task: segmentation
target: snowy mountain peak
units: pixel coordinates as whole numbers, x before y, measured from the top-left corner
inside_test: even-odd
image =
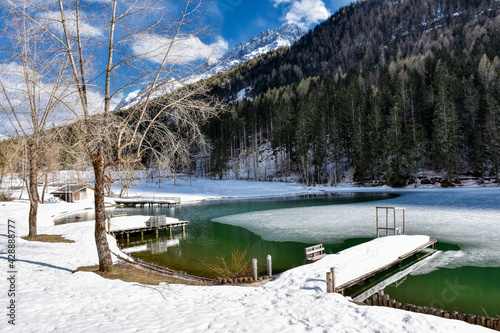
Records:
[[[204,79],[229,69],[233,67],[271,51],[284,47],[289,47],[296,41],[302,37],[303,31],[296,25],[292,23],[287,23],[282,26],[273,30],[267,30],[252,38],[247,42],[242,41],[218,59],[209,59],[208,63],[209,65],[206,71],[202,74],[193,76],[185,82],[181,83],[177,81],[165,84],[155,90],[152,96],[158,97],[181,87],[185,84],[193,83],[199,80]],[[126,109],[140,103],[148,89],[148,86],[140,90],[136,90],[125,97],[118,105],[115,109]]]
[[[222,56],[219,60],[209,71],[214,74],[231,68],[238,64],[249,60],[273,50],[283,47],[290,46],[303,35],[303,31],[295,24],[287,23],[282,26],[274,30],[267,30],[252,38],[247,42],[241,42],[232,49]]]

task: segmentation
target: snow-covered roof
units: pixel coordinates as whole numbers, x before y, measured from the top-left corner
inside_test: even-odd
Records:
[[[93,189],[91,186],[87,185],[66,185],[62,187],[53,192],[50,193],[53,194],[71,194],[79,192],[88,188]]]

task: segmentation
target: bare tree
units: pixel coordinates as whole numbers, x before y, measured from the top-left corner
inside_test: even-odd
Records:
[[[118,179],[119,177],[120,185],[120,190],[119,197],[126,195],[130,187],[140,179],[138,176],[139,171],[142,169],[142,165],[137,162],[131,162],[129,163],[125,162],[118,165],[115,172]]]
[[[112,270],[112,262],[105,231],[104,190],[106,169],[124,162],[140,161],[143,151],[154,148],[149,144],[152,133],[161,133],[162,146],[169,147],[169,152],[182,149],[178,142],[203,141],[200,124],[218,111],[217,103],[207,98],[207,87],[202,84],[186,85],[187,79],[208,56],[210,48],[202,40],[210,31],[205,18],[206,9],[203,0],[187,0],[173,3],[160,0],[99,1],[85,2],[79,0],[67,1],[59,0],[49,3],[42,13],[37,5],[40,1],[32,1],[22,7],[17,0],[4,0],[10,7],[42,32],[45,37],[58,44],[58,52],[65,57],[76,98],[60,98],[60,102],[73,112],[84,138],[82,143],[94,171],[95,185],[95,238],[99,259],[99,269],[106,272]],[[119,112],[113,112],[113,100],[132,87],[138,87],[145,82],[149,84],[143,88],[141,101],[133,107]],[[176,85],[184,87],[158,98],[159,87],[169,91]]]
[[[16,138],[24,149],[22,156],[24,165],[22,176],[28,193],[30,205],[29,218],[29,237],[33,238],[37,236],[37,216],[39,197],[37,189],[39,170],[45,147],[52,139],[49,132],[45,129],[54,124],[56,120],[53,115],[60,105],[60,100],[65,97],[66,91],[61,83],[65,72],[66,61],[49,50],[51,46],[47,44],[43,45],[41,31],[33,26],[27,18],[13,11],[7,21],[4,37],[9,41],[9,58],[12,62],[0,64],[0,110],[3,114],[1,125],[3,132],[12,138]],[[37,51],[42,48],[46,51]]]

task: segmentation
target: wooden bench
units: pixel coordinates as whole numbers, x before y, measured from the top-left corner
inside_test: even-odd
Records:
[[[310,247],[305,248],[305,260],[306,264],[314,262],[321,259],[326,256],[325,251],[325,250],[322,244],[318,244]]]
[[[158,228],[166,226],[166,217],[165,215],[161,215],[159,216],[151,216],[149,220],[149,226],[153,228]]]

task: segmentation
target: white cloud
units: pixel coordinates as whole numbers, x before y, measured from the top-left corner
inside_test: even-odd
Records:
[[[278,5],[291,3],[294,1],[292,0],[272,0],[272,3],[273,1],[275,7],[279,6]]]
[[[41,14],[42,19],[40,23],[47,26],[49,29],[57,31],[59,33],[63,33],[63,29],[61,21],[61,16],[60,12],[45,12]],[[86,37],[100,37],[103,35],[103,31],[101,29],[91,25],[91,24],[85,22],[84,18],[84,14],[80,13],[80,17],[79,28],[81,36]],[[68,24],[69,33],[74,36],[76,33],[76,15],[75,11],[65,11],[65,18]]]
[[[326,19],[330,16],[330,11],[326,8],[325,3],[321,0],[272,0],[275,7],[282,6],[284,11],[284,20],[288,23],[292,23],[296,24],[303,29],[308,29],[313,25],[317,24]]]
[[[197,37],[191,35],[183,38],[178,38],[174,40],[157,35],[150,34],[140,36],[133,42],[132,47],[134,54],[142,57],[157,63],[161,63],[168,52],[167,60],[169,64],[185,64],[197,61],[204,61],[208,59],[218,58],[224,54],[228,49],[228,43],[223,38],[219,36],[216,41],[210,44],[205,44]]]

